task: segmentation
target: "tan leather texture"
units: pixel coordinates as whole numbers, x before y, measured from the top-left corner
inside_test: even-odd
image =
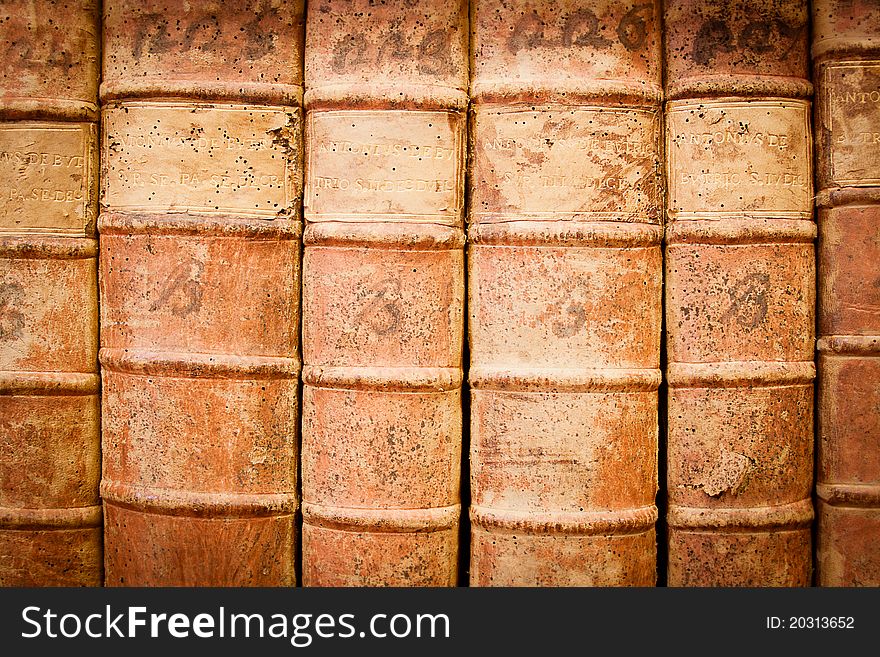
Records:
[[[0,586],[96,586],[102,583],[101,512],[99,499],[100,445],[99,380],[97,370],[98,318],[96,221],[98,197],[97,99],[99,32],[99,3],[91,1],[57,3],[50,0],[10,1],[0,6],[0,42],[4,49],[0,90],[0,173],[4,181],[0,204],[0,502]]]
[[[461,388],[464,315],[464,250],[463,220],[467,87],[467,1],[387,2],[320,0],[309,4],[306,31],[306,183],[304,215],[307,222],[303,267],[303,424],[302,428],[303,578],[304,586],[452,586],[458,582],[462,416]]]
[[[812,575],[811,528],[812,518],[815,273],[811,137],[807,46],[808,20],[806,5],[798,0],[695,2],[672,0],[666,3],[667,156],[666,305],[668,408],[667,412],[668,584],[672,586],[809,586]]]
[[[102,495],[106,514],[105,545],[107,586],[289,586],[295,584],[299,346],[299,275],[301,183],[303,3],[256,0],[242,3],[138,3],[110,0],[104,3],[104,23],[101,253],[100,257],[103,442]],[[229,47],[242,54],[229,58]]]
[[[880,586],[880,460],[876,447],[880,438],[880,91],[876,82],[880,71],[880,5],[862,0],[818,0],[813,4],[814,28],[813,38],[814,78],[817,89],[815,137],[817,160],[819,243],[819,315],[817,420],[818,424],[817,496],[817,584],[821,586]]]
[[[473,102],[470,145],[469,264],[468,282],[471,406],[471,584],[477,586],[648,586],[656,584],[656,510],[662,264],[660,248],[662,208],[659,3],[495,1],[473,2]]]

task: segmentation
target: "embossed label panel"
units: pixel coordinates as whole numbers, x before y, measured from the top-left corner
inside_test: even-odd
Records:
[[[4,184],[0,197],[0,233],[15,233],[28,232],[69,235],[89,233],[94,219],[92,189],[96,189],[91,178],[96,175],[94,156],[96,152],[96,127],[90,124],[9,122],[0,124],[0,170]]]
[[[829,65],[825,70],[825,113],[830,133],[831,180],[839,185],[880,185],[880,61],[860,61]]]
[[[105,108],[103,145],[105,174],[103,203],[116,210],[143,211],[189,211],[212,214],[227,213],[249,216],[273,216],[286,213],[296,197],[293,168],[298,160],[298,113],[290,108],[236,105],[132,102]]]
[[[763,216],[810,219],[812,198],[810,107],[806,101],[706,101],[668,102],[667,141],[668,152],[669,206],[672,218],[688,218],[734,216]]]
[[[383,221],[423,222],[457,224],[462,220],[465,118],[463,113],[446,111],[387,110],[383,111],[317,111],[310,113],[307,125],[308,160],[305,214],[310,221],[366,221],[381,217]]]
[[[475,125],[474,191],[471,203],[472,215],[477,221],[508,220],[513,213],[519,218],[559,220],[564,218],[617,221],[659,221],[660,190],[657,173],[659,167],[658,114],[650,110],[585,107],[539,107],[524,110],[505,108],[478,110]]]

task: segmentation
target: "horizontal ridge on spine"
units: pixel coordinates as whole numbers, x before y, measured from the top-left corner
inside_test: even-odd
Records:
[[[663,97],[662,86],[645,81],[641,82],[632,82],[620,80],[574,80],[570,79],[550,80],[543,78],[539,81],[514,81],[493,79],[475,80],[471,87],[471,95],[474,103],[489,104],[527,103],[534,104],[538,98],[541,104],[549,103],[570,104],[597,101],[617,107],[628,104],[638,105],[659,104]]]
[[[783,505],[740,508],[722,508],[716,509],[698,508],[670,505],[667,515],[667,523],[670,528],[711,531],[716,530],[747,532],[751,530],[764,531],[774,529],[808,529],[814,517],[812,500],[808,498],[792,503]]]
[[[452,87],[436,85],[402,84],[376,82],[368,83],[347,83],[312,85],[307,82],[308,89],[304,96],[304,105],[308,110],[323,109],[362,109],[369,108],[392,109],[403,108],[407,109],[442,108],[465,110],[468,106],[469,99],[467,90]]]
[[[98,373],[64,372],[4,371],[0,371],[0,395],[7,396],[23,396],[27,395],[40,396],[70,396],[97,395],[100,390],[100,379]]]
[[[175,99],[195,102],[199,100],[212,101],[233,101],[238,104],[253,102],[261,104],[275,104],[296,106],[302,104],[303,90],[302,85],[264,82],[246,82],[234,83],[204,80],[193,81],[162,79],[160,80],[117,80],[101,82],[100,95],[102,103],[123,99]]]
[[[462,384],[462,372],[460,368],[422,367],[331,367],[306,365],[303,369],[302,374],[303,383],[312,387],[363,390],[377,390],[385,392],[444,392],[460,389]]]
[[[835,36],[831,37],[820,37],[814,39],[811,49],[812,58],[816,60],[822,57],[839,56],[880,57],[880,36]],[[820,63],[814,61],[814,65]]]
[[[133,348],[111,348],[103,347],[98,354],[101,365],[109,370],[129,374],[167,376],[180,376],[190,378],[254,379],[296,378],[300,368],[299,359],[291,357],[255,356],[220,354],[168,352]]]
[[[160,214],[140,213],[103,212],[99,217],[98,226],[99,232],[104,235],[127,235],[131,234],[205,236],[226,237],[261,237],[298,240],[302,231],[300,222],[285,215],[274,219],[236,216],[233,212],[221,217],[180,210]]]
[[[384,247],[403,250],[459,250],[465,245],[465,236],[462,228],[442,225],[438,223],[424,224],[407,224],[399,223],[391,224],[359,222],[319,222],[307,224],[303,237],[305,246],[375,247]]]
[[[98,121],[100,113],[98,104],[79,100],[54,98],[20,97],[2,97],[0,101],[0,113],[4,120],[36,119],[48,121],[55,120],[78,122],[93,122]]]
[[[443,507],[412,509],[388,509],[337,507],[326,506],[303,502],[302,509],[304,523],[314,526],[345,531],[365,531],[383,533],[425,533],[453,529],[457,528],[461,514],[461,508],[459,504]]]
[[[719,100],[733,96],[735,97],[774,96],[786,99],[802,98],[807,99],[813,95],[813,84],[802,78],[762,75],[741,75],[726,73],[722,74],[669,80],[667,84],[667,96],[668,100],[691,98],[708,98]]]
[[[680,222],[694,222],[729,221],[744,220],[748,221],[765,220],[771,220],[778,221],[783,220],[807,222],[812,221],[812,210],[802,211],[789,211],[773,210],[745,212],[741,210],[727,211],[693,211],[667,210],[668,226]]]
[[[524,368],[518,370],[512,367],[500,367],[473,365],[469,372],[469,382],[472,388],[484,390],[538,392],[596,392],[617,391],[621,392],[654,391],[658,389],[662,380],[662,372],[658,369],[614,368],[600,369]]]
[[[880,484],[829,483],[825,482],[816,484],[816,492],[819,499],[826,504],[833,506],[861,508],[880,508]]]
[[[92,237],[76,236],[43,235],[29,231],[13,235],[0,234],[0,258],[13,259],[47,259],[70,260],[96,258],[98,251],[98,240]]]
[[[519,531],[530,534],[574,534],[578,535],[637,534],[652,530],[658,518],[658,509],[652,505],[639,508],[611,511],[560,512],[552,511],[530,512],[471,506],[470,517],[474,524],[490,531],[497,530],[508,532]]]
[[[98,505],[81,507],[55,508],[45,508],[41,509],[0,507],[0,530],[62,530],[92,528],[100,528],[102,524],[102,507]]]
[[[880,205],[880,187],[875,186],[854,187],[835,187],[823,189],[816,194],[816,207],[824,209],[842,206],[867,206]]]
[[[739,212],[735,216],[716,219],[700,217],[684,220],[679,214],[666,226],[666,243],[671,244],[683,243],[690,244],[731,244],[792,243],[812,243],[817,235],[817,228],[809,213],[793,218],[770,218],[778,217],[779,213],[769,213],[765,215],[749,216]]]
[[[863,355],[872,356],[880,356],[880,335],[828,335],[820,338],[817,342],[817,350],[824,353],[830,353],[842,355],[852,355],[859,356]]]
[[[636,212],[627,213],[620,211],[548,211],[542,212],[530,211],[485,212],[475,209],[469,212],[468,220],[472,229],[476,227],[523,223],[527,222],[541,224],[572,223],[585,224],[620,223],[626,225],[648,224],[655,225],[660,225],[658,217],[650,217],[644,213]]]
[[[773,362],[767,361],[745,361],[741,362],[690,363],[670,362],[667,367],[667,377],[670,387],[676,388],[693,387],[701,388],[760,387],[770,387],[778,385],[811,385],[816,375],[815,363],[810,361]]]
[[[535,221],[528,215],[510,213],[504,223],[471,223],[468,231],[469,243],[476,245],[522,246],[584,246],[613,248],[628,247],[656,246],[661,244],[663,235],[663,226],[644,223],[630,223],[607,221]],[[525,220],[513,220],[514,216],[522,216]]]
[[[429,214],[410,214],[395,212],[373,212],[369,213],[347,212],[332,213],[324,212],[312,212],[306,207],[303,212],[305,219],[312,224],[326,223],[365,224],[372,227],[378,224],[397,224],[406,226],[435,225],[461,229],[463,222],[462,212]]]
[[[281,493],[247,493],[190,491],[139,486],[105,479],[101,483],[101,495],[105,502],[109,504],[138,511],[163,515],[173,515],[214,518],[223,517],[259,517],[281,515],[289,515],[295,512],[298,500],[295,492]]]

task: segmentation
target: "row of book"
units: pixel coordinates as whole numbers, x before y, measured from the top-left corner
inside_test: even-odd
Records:
[[[244,1],[86,0],[1,0],[0,172],[0,585],[450,586],[656,585],[724,586],[880,585],[880,4],[873,0],[591,0],[248,0]]]

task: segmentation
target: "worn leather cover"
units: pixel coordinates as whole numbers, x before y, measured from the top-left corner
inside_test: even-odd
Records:
[[[462,421],[461,399],[464,292],[463,214],[467,92],[467,1],[436,0],[417,3],[399,0],[385,2],[317,0],[308,4],[306,35],[306,175],[303,280],[303,423],[302,428],[303,584],[307,586],[448,586],[457,583],[459,542]]]
[[[177,3],[108,0],[104,2],[102,178],[102,212],[100,220],[101,360],[103,379],[103,476],[101,486],[106,518],[105,547],[107,585],[285,586],[295,584],[295,544],[299,295],[303,2],[270,1]]]
[[[559,2],[477,0],[473,5],[469,225],[469,322],[471,406],[471,584],[478,586],[653,586],[656,581],[656,519],[662,268],[661,92],[659,2]]]
[[[819,243],[819,306],[818,465],[816,494],[818,502],[817,552],[817,583],[822,586],[880,586],[880,86],[880,5],[866,0],[816,0],[813,5],[814,27],[813,36],[814,80],[817,87],[815,137],[817,160]]]
[[[102,582],[101,509],[99,501],[100,449],[96,219],[98,198],[97,107],[99,32],[99,3],[95,1],[8,0],[0,5],[0,42],[4,50],[0,88],[0,171],[4,182],[0,202],[0,586],[95,586]]]
[[[804,586],[811,582],[811,523],[812,519],[815,256],[812,211],[811,85],[808,79],[808,18],[806,4],[798,0],[705,1],[671,0],[665,4],[666,117],[668,185],[666,247],[667,408],[668,584],[675,586]]]

